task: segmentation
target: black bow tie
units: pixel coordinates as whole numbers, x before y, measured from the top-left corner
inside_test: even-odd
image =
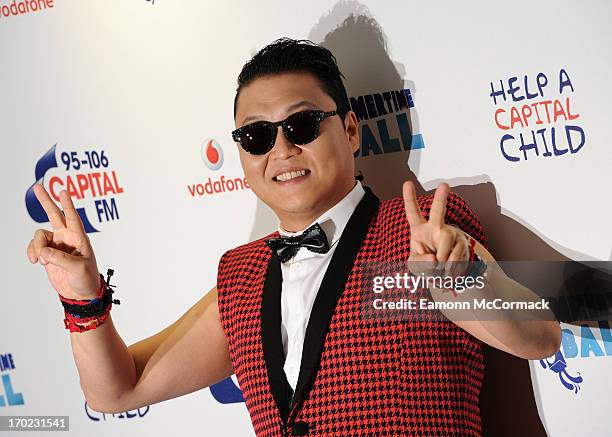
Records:
[[[298,251],[300,247],[304,247],[313,252],[320,253],[327,253],[330,247],[325,233],[319,224],[315,224],[306,229],[301,235],[267,239],[265,242],[271,250],[275,252],[279,258],[281,262],[285,262],[292,258]]]

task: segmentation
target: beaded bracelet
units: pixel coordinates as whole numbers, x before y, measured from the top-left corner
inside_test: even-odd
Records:
[[[114,285],[110,285],[110,278],[114,273],[114,269],[108,269],[106,281],[100,273],[101,286],[96,298],[80,300],[66,298],[57,293],[64,308],[65,317],[64,320],[64,327],[72,332],[82,332],[95,329],[107,319],[113,303],[120,304],[119,299],[112,299],[113,289]]]
[[[469,266],[466,272],[462,276],[475,278],[482,275],[486,271],[487,267],[486,263],[475,253],[475,248],[476,240],[464,234],[468,240],[469,250]]]

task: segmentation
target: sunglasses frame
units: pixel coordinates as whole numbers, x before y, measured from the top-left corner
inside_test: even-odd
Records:
[[[285,137],[294,144],[303,145],[307,144],[313,141],[319,136],[320,130],[320,124],[323,119],[336,115],[342,115],[342,113],[336,110],[328,111],[327,112],[320,110],[304,110],[293,113],[283,120],[277,122],[261,121],[257,121],[241,127],[231,132],[234,141],[238,142],[245,151],[254,155],[263,155],[270,151],[274,146],[279,126],[281,126]],[[287,123],[290,118],[301,113],[308,113],[314,115],[313,119],[316,121],[316,130],[312,139],[306,142],[295,142],[290,139],[291,133],[288,134],[289,127]],[[257,124],[261,124],[271,130],[271,142],[259,153],[255,153],[251,150],[247,150],[243,145],[240,139],[246,128]]]

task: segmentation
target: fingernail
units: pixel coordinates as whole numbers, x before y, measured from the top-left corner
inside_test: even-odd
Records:
[[[51,250],[47,248],[43,248],[41,251],[40,256],[46,258],[44,259],[49,259],[51,256],[52,251]]]

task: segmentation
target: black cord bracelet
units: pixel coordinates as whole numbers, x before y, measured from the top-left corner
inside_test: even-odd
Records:
[[[114,269],[107,269],[107,278],[105,282],[101,273],[99,278],[105,283],[105,288],[100,298],[91,299],[88,303],[81,305],[68,303],[70,302],[61,301],[62,304],[66,313],[82,318],[96,316],[100,316],[104,313],[106,309],[111,303],[120,304],[120,300],[116,299],[112,299],[112,295],[115,291],[111,288],[116,286],[110,284],[110,278],[114,273]]]

